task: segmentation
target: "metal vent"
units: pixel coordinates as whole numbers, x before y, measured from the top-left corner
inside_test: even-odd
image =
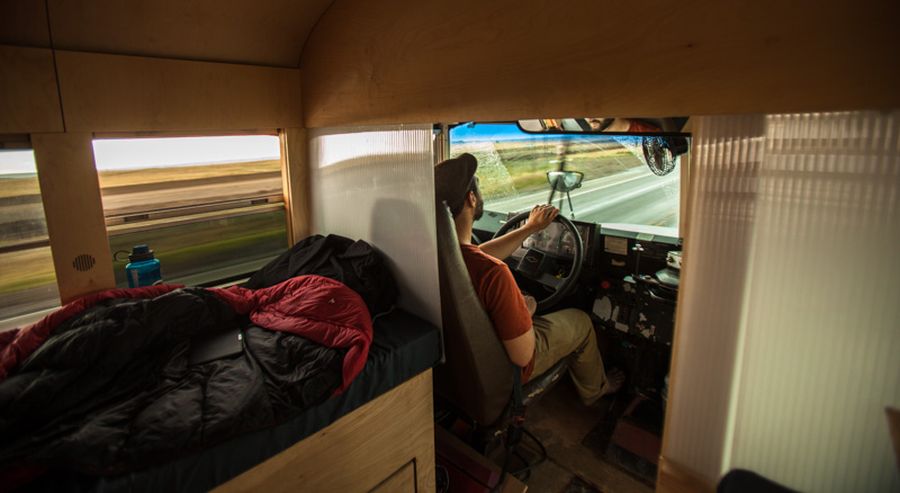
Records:
[[[72,263],[73,267],[78,271],[84,272],[89,270],[96,264],[96,259],[92,256],[88,254],[83,254],[76,256]]]

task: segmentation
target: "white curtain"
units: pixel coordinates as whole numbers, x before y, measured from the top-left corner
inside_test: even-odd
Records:
[[[679,307],[674,376],[664,456],[713,480],[732,468],[750,469],[793,488],[805,491],[899,491],[900,486],[884,411],[885,406],[900,406],[900,223],[900,113],[845,112],[841,113],[700,118],[696,121],[690,235],[686,240],[684,293]]]

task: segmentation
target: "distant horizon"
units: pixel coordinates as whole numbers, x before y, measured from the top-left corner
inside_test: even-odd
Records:
[[[209,165],[280,159],[280,142],[278,136],[264,135],[242,136],[155,138],[115,139],[94,139],[93,144],[95,164],[98,171],[119,171],[155,168],[165,168],[196,165]],[[6,179],[23,178],[37,173],[33,149],[28,149],[0,150],[0,176]]]
[[[262,135],[244,136],[116,139],[98,139],[93,141],[96,166],[98,171],[110,171],[175,167],[189,165],[207,165],[280,159],[280,142],[278,136]]]
[[[16,175],[25,174],[36,175],[36,168],[33,151],[30,149],[18,149],[14,150],[0,150],[0,176],[7,175]]]

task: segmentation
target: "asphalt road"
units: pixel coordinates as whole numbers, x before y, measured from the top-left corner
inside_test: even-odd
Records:
[[[676,221],[679,203],[678,192],[679,183],[677,171],[662,177],[651,174],[643,166],[615,175],[583,182],[582,187],[570,192],[576,220],[599,223],[623,223],[665,226],[677,226]],[[528,210],[536,204],[546,203],[549,196],[549,184],[546,189],[512,198],[489,201],[484,205],[487,210],[508,212]],[[563,194],[562,213],[571,218],[568,202]],[[559,199],[561,194],[557,193],[554,199],[554,205],[560,206]]]
[[[282,193],[282,181],[280,177],[253,178],[236,182],[230,181],[223,183],[205,183],[196,185],[136,191],[128,193],[104,194],[103,199],[104,212],[107,216],[124,214],[137,211],[176,207],[192,204],[225,200],[233,200]]]
[[[109,216],[125,214],[148,210],[178,207],[187,205],[272,195],[279,195],[283,192],[281,176],[262,176],[264,177],[251,176],[244,180],[236,181],[231,176],[217,182],[208,179],[147,186],[127,187],[128,191],[123,191],[126,187],[104,191],[102,200],[105,214]],[[43,219],[43,208],[39,195],[35,195],[11,199],[0,199],[0,244],[15,241],[46,237],[46,232],[39,224]],[[10,235],[11,228],[19,229],[19,235]]]

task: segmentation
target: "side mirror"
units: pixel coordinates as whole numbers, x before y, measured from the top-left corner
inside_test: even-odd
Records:
[[[547,174],[547,178],[553,190],[567,193],[581,187],[582,181],[584,176],[583,173],[575,171],[549,171]]]

